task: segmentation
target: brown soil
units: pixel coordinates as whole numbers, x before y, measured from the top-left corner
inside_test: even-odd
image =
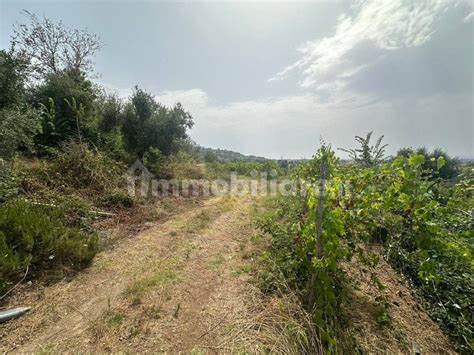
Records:
[[[114,238],[113,246],[98,254],[90,268],[69,279],[49,286],[38,282],[17,289],[4,307],[31,306],[33,310],[20,318],[0,325],[0,350],[6,352],[119,352],[213,353],[230,352],[297,354],[303,349],[311,353],[320,353],[320,347],[308,316],[291,296],[263,296],[252,282],[252,259],[256,254],[255,245],[249,241],[256,232],[251,221],[255,210],[255,200],[250,197],[222,197],[194,203],[167,217],[167,221],[148,223],[147,229],[133,236]],[[355,260],[343,266],[355,286],[347,311],[358,345],[368,353],[452,353],[453,349],[446,337],[428,316],[421,310],[411,294],[409,288],[384,261],[374,271],[386,287],[384,292],[392,304],[390,311],[392,323],[381,329],[375,320],[374,290],[366,267]],[[308,329],[312,329],[312,336],[307,336]],[[118,223],[115,229],[122,229]]]
[[[265,316],[272,307],[278,309],[278,303],[272,302],[263,308],[262,296],[256,287],[251,285],[246,260],[251,255],[248,242],[255,233],[252,222],[253,200],[249,198],[227,198],[211,198],[199,206],[187,210],[159,225],[155,225],[133,237],[119,240],[114,247],[99,254],[95,259],[92,266],[71,280],[48,286],[30,286],[30,290],[22,290],[9,299],[8,307],[27,305],[33,308],[27,315],[0,326],[0,350],[11,352],[79,352],[115,351],[188,353],[192,351],[216,352],[228,350],[260,352],[284,341],[278,340],[280,334],[272,334],[272,325],[265,321]]]

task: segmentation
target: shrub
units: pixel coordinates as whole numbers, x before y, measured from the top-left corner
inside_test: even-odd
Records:
[[[22,272],[28,265],[38,270],[60,265],[73,269],[79,269],[87,265],[93,258],[98,251],[99,246],[97,234],[83,231],[75,227],[68,227],[64,224],[62,214],[58,208],[39,206],[23,200],[13,200],[0,206],[0,252],[2,256],[0,263],[0,289],[5,288],[9,282],[18,277],[18,273]]]
[[[17,186],[15,180],[12,175],[11,170],[10,164],[0,158],[0,202],[3,202],[14,196],[17,192]]]
[[[203,164],[198,163],[192,156],[188,154],[183,152],[179,152],[179,153],[169,156],[166,162],[165,167],[164,177],[180,179],[202,179],[206,177],[205,169]]]
[[[120,191],[113,191],[109,193],[107,193],[102,197],[100,202],[102,206],[107,207],[119,206],[129,208],[133,207],[135,202],[133,198],[124,192]]]
[[[150,172],[154,174],[155,176],[160,177],[164,174],[165,168],[165,158],[159,149],[152,147],[151,146],[144,155],[143,161],[144,165],[148,168]]]
[[[57,179],[56,183],[62,184],[77,189],[90,189],[98,192],[102,192],[114,188],[119,184],[121,179],[119,163],[114,161],[101,152],[95,151],[89,148],[87,144],[83,144],[74,142],[69,142],[64,144],[52,162],[51,167],[52,176]]]

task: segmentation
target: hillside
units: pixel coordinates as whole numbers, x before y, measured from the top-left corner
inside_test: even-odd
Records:
[[[246,155],[236,152],[224,149],[216,148],[218,149],[202,147],[198,147],[198,153],[199,157],[203,160],[212,161],[226,162],[237,161],[252,161],[261,162],[267,160],[267,158],[250,155]]]

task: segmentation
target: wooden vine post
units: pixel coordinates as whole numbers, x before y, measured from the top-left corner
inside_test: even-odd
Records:
[[[316,233],[315,237],[316,243],[316,257],[321,260],[324,255],[322,235],[322,227],[324,208],[323,204],[324,200],[324,194],[326,182],[327,172],[327,168],[326,164],[323,159],[320,166],[320,177],[319,181],[318,202],[316,206],[316,212],[315,229]],[[308,310],[311,312],[314,307],[316,296],[316,287],[317,279],[316,274],[317,273],[313,272],[310,283],[309,287],[308,302]]]

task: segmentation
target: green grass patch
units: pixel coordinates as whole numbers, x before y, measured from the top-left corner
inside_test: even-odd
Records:
[[[212,256],[209,261],[209,265],[212,270],[218,270],[220,267],[225,261],[225,257],[221,254],[217,254],[217,255]]]

